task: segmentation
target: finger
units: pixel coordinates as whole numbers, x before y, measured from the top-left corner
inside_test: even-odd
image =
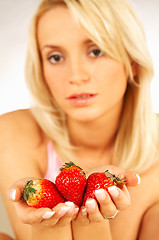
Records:
[[[20,200],[22,196],[21,192],[22,194],[22,190],[17,187],[13,187],[15,188],[11,188],[9,191],[9,196],[10,200],[14,201],[15,202],[21,201]]]
[[[55,213],[55,212],[48,208],[41,208],[37,209],[32,207],[27,206],[27,204],[23,203],[18,205],[18,203],[15,203],[17,213],[19,217],[24,224],[31,224],[31,225],[39,223],[44,219],[48,219],[52,217]]]
[[[52,220],[53,225],[54,224],[58,223],[60,225],[64,225],[62,226],[66,225],[71,222],[72,218],[73,218],[75,206],[73,202],[64,202],[66,203],[61,203],[54,207],[53,209],[55,212],[55,214]]]
[[[18,184],[20,185],[17,185],[13,188],[10,191],[10,198],[14,201],[14,205],[17,213],[22,222],[26,224],[31,224],[40,223],[44,217],[44,219],[47,219],[53,216],[54,214],[54,212],[49,208],[42,208],[38,209],[33,207],[29,207],[25,201],[24,200],[22,201],[20,200],[22,195],[21,194],[21,190],[25,184],[27,180],[26,180],[22,182],[24,183],[18,181]]]
[[[126,185],[130,187],[134,187],[138,185],[139,183],[140,185],[141,180],[141,176],[140,178],[139,174],[133,172],[127,171],[126,173],[125,171],[125,175],[124,173],[126,180]]]
[[[113,216],[116,212],[117,210],[116,206],[112,200],[109,194],[103,189],[99,189],[95,191],[95,195],[100,205],[100,210],[103,216],[109,217]]]
[[[113,186],[108,188],[108,191],[115,205],[118,210],[124,210],[128,208],[131,204],[131,201],[129,193],[126,187],[127,186],[123,186],[123,187],[122,191],[121,189],[116,187],[117,186]]]
[[[90,222],[99,222],[103,220],[103,217],[99,210],[97,203],[95,200],[96,199],[88,199],[85,204],[88,215]]]
[[[75,219],[77,214],[79,210],[79,207],[75,206],[73,202],[65,202],[65,204],[63,203],[60,204],[53,209],[55,210],[52,218],[51,216],[49,220],[46,218],[46,221],[43,217],[42,226],[48,227],[52,226],[56,224],[58,224],[58,226],[65,226],[69,224],[73,219],[73,218]]]
[[[136,173],[131,171],[126,171],[117,167],[113,166],[110,167],[110,171],[113,175],[114,174],[118,177],[123,177],[121,178],[125,180],[125,184],[130,187],[134,187],[138,185],[139,183],[140,185],[141,179],[139,175],[139,174]]]
[[[114,170],[113,174],[114,174],[118,177],[122,179],[120,180],[125,180],[124,182],[120,184],[119,182],[119,187],[125,184],[126,185],[130,187],[134,187],[138,185],[138,183],[139,185],[141,181],[141,177],[137,173],[130,171],[118,170],[118,172],[116,168],[115,167]],[[116,172],[115,170],[116,169]]]
[[[72,216],[72,220],[75,220],[77,217],[79,211],[79,207],[77,206],[75,206],[73,218]]]
[[[88,216],[87,211],[85,206],[82,206],[80,209],[78,214],[76,218],[76,223],[77,221],[81,223],[80,224],[84,225],[88,225],[89,224],[89,220],[87,214]]]
[[[36,179],[34,178],[25,178],[21,179],[14,183],[10,189],[9,188],[8,195],[10,199],[11,200],[16,202],[20,200],[22,196],[22,192],[27,182],[32,179]]]
[[[74,215],[75,205],[73,202],[68,202],[70,201],[66,202],[65,203],[65,204],[68,208],[69,206],[69,209],[66,213],[64,217],[60,219],[59,223],[63,226],[64,226],[71,222]]]
[[[65,216],[66,212],[69,211],[69,207],[68,207],[63,203],[59,203],[61,204],[56,205],[53,209],[52,211],[54,212],[53,216],[49,217],[49,213],[45,215],[42,216],[41,223],[44,226],[52,226],[58,223],[61,218]]]
[[[139,175],[137,173],[130,171],[126,171],[115,166],[109,165],[104,165],[99,167],[95,169],[94,169],[86,175],[89,176],[91,173],[96,172],[103,172],[107,169],[113,174],[114,174],[119,177],[122,176],[122,178],[126,180],[126,182],[125,182],[127,186],[133,187],[138,185],[139,184],[140,184],[141,179]]]

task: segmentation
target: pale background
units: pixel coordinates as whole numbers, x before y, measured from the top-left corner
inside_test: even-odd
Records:
[[[30,19],[38,5],[41,0],[0,0],[0,114],[1,114],[18,109],[25,108],[29,108],[29,99],[27,91],[24,80],[24,66],[26,50],[27,40],[27,32]],[[152,82],[151,88],[154,111],[159,113],[159,13],[159,0],[130,0],[134,6],[145,28],[148,44],[152,57],[154,63],[155,71],[155,76]],[[0,231],[7,232],[13,236],[3,205],[0,202]]]

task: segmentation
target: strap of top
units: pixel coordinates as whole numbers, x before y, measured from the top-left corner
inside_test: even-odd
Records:
[[[48,164],[47,171],[44,177],[45,178],[55,183],[56,176],[59,174],[60,170],[60,169],[62,166],[61,162],[56,153],[53,147],[53,145],[51,141],[49,142],[48,142],[47,146],[48,160]]]

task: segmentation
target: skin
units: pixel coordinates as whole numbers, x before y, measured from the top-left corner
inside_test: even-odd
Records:
[[[158,224],[158,214],[159,209],[157,203],[159,200],[159,192],[155,190],[159,182],[158,178],[159,164],[154,165],[141,175],[142,182],[138,185],[138,179],[135,173],[128,172],[111,165],[112,154],[114,142],[114,138],[117,130],[123,103],[123,99],[127,84],[127,78],[122,64],[110,58],[100,50],[77,24],[67,8],[59,6],[44,14],[39,21],[37,32],[39,47],[42,58],[42,64],[45,80],[54,98],[66,114],[68,127],[72,143],[77,146],[81,146],[81,150],[75,152],[78,159],[76,163],[86,170],[87,176],[92,172],[101,171],[108,169],[117,175],[124,174],[127,181],[127,185],[120,188],[116,188],[117,193],[110,191],[110,195],[106,192],[97,192],[96,195],[100,207],[100,211],[96,201],[88,200],[85,207],[78,209],[77,206],[64,203],[57,205],[53,210],[44,208],[40,209],[29,208],[25,203],[19,201],[21,196],[20,194],[27,180],[25,176],[39,178],[44,177],[47,167],[47,157],[46,146],[49,139],[37,124],[30,111],[31,110],[23,110],[10,113],[2,116],[0,120],[0,130],[1,134],[0,143],[1,164],[0,173],[1,178],[0,187],[5,204],[17,239],[24,240],[39,239],[94,240],[115,240],[122,236],[122,240],[134,240],[138,238],[140,240],[146,240],[150,239],[150,228]],[[93,100],[87,102],[81,106],[71,104],[68,98],[71,94],[84,93],[96,93]],[[116,212],[118,208],[119,212],[115,218],[111,220],[104,219],[103,216],[113,216]],[[46,212],[52,213],[53,217],[43,219]],[[156,228],[153,239],[158,239],[159,235]],[[151,219],[157,220],[152,223]]]

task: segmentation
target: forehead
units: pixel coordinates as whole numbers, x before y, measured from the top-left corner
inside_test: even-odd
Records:
[[[63,5],[59,4],[61,5],[56,5],[51,8],[42,14],[43,15],[39,18],[38,25],[38,26],[43,27],[43,26],[46,27],[46,25],[53,25],[55,29],[56,25],[58,29],[58,25],[62,23],[68,19],[69,21],[72,18],[73,21],[73,16],[72,16],[70,11],[67,6],[62,4]]]
[[[54,41],[65,40],[70,36],[67,36],[71,34],[78,37],[79,38],[86,37],[86,33],[83,31],[73,15],[72,14],[68,7],[64,5],[58,5],[43,14],[40,18],[37,25],[37,36],[39,44],[40,45],[47,41],[48,42],[53,40]]]

